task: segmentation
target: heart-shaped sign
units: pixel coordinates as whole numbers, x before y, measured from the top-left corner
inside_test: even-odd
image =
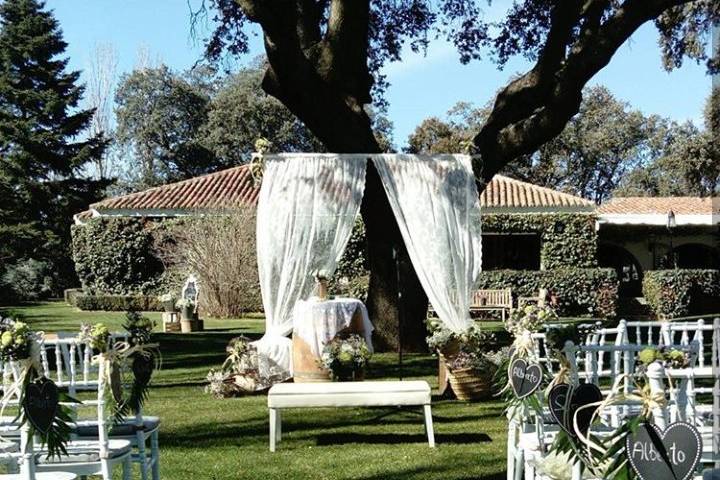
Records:
[[[143,387],[148,385],[150,381],[155,365],[155,360],[153,354],[144,355],[138,354],[133,360],[132,369],[136,382]]]
[[[596,385],[586,383],[573,388],[566,384],[558,384],[553,387],[548,394],[548,402],[551,415],[563,430],[573,437],[579,436],[574,427],[574,420],[575,412],[579,411],[577,417],[577,421],[578,427],[583,436],[587,436],[591,421],[596,408],[584,408],[580,411],[581,407],[602,401],[603,396],[600,390]]]
[[[511,363],[509,371],[509,377],[512,388],[517,398],[521,399],[530,395],[538,389],[542,381],[542,370],[540,366],[536,364],[529,364],[523,359],[516,359]]]
[[[697,429],[688,423],[679,422],[669,425],[663,433],[657,426],[646,423],[640,424],[634,434],[629,434],[626,438],[626,453],[632,467],[641,480],[659,480],[663,479],[684,480],[692,478],[699,461],[702,450],[702,439]]]
[[[32,425],[39,433],[45,435],[49,432],[57,413],[59,405],[59,394],[57,386],[49,379],[43,377],[28,384],[25,389],[23,401],[23,407],[25,414]]]
[[[550,413],[552,417],[558,425],[569,433],[570,433],[565,424],[565,410],[566,412],[568,394],[572,388],[568,384],[560,383],[553,386],[548,393],[548,404]]]
[[[574,419],[576,411],[577,413],[577,426],[581,433],[586,437],[590,428],[590,423],[594,413],[598,407],[592,408],[580,408],[603,400],[603,396],[598,386],[590,383],[584,383],[572,389],[571,397],[569,407],[566,412],[565,424],[572,435],[577,436],[578,432],[574,429]]]

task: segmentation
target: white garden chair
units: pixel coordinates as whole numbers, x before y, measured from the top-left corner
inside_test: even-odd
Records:
[[[44,359],[55,357],[54,374],[62,386],[67,387],[70,393],[91,390],[97,391],[98,387],[97,368],[90,365],[92,350],[89,345],[78,342],[76,336],[72,337],[59,335],[58,340],[45,340],[41,355]],[[129,441],[133,448],[132,461],[139,465],[142,480],[146,480],[152,475],[152,480],[159,480],[159,433],[160,417],[144,416],[141,410],[136,415],[126,418],[124,422],[114,425],[109,432],[110,438]],[[98,422],[92,420],[76,421],[74,432],[76,439],[90,441],[98,441]],[[113,334],[112,341],[126,341],[127,335]]]
[[[98,439],[94,441],[71,440],[67,445],[68,455],[47,459],[47,452],[38,447],[36,439],[29,436],[30,428],[28,422],[19,428],[6,418],[2,425],[2,436],[19,440],[19,451],[15,453],[7,453],[4,457],[16,458],[20,466],[20,473],[15,478],[26,480],[46,478],[71,479],[77,476],[101,475],[104,480],[112,480],[112,470],[118,465],[123,466],[123,480],[129,480],[131,471],[131,443],[125,440],[110,440],[107,433],[108,427],[105,411],[105,388],[97,388],[97,398],[72,405],[77,408],[91,408],[96,416],[99,433]],[[3,367],[4,371],[3,380],[7,391],[8,382],[19,377],[19,366],[14,362],[7,362]],[[98,385],[103,386],[102,375]],[[55,477],[50,474],[60,475]]]

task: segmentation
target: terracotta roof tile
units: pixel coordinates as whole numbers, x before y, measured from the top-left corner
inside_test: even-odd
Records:
[[[600,205],[598,209],[598,214],[627,214],[631,215],[646,214],[666,214],[672,210],[675,214],[684,215],[720,214],[720,197],[616,197]]]
[[[496,175],[480,195],[481,206],[495,208],[554,208],[581,207],[590,208],[594,206],[593,202],[580,197],[514,179],[501,175]]]
[[[90,206],[101,213],[105,211],[129,210],[140,211],[211,209],[230,208],[241,205],[254,205],[257,201],[259,190],[254,184],[247,166],[240,166],[178,182],[156,187],[143,191],[107,199]],[[480,200],[482,207],[503,208],[577,208],[588,209],[593,207],[593,203],[582,198],[500,175],[496,175],[481,195]]]

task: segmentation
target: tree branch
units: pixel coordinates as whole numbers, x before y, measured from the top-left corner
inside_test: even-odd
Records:
[[[578,112],[582,98],[582,89],[593,76],[607,65],[617,50],[642,24],[657,17],[669,8],[686,3],[693,0],[627,0],[604,24],[593,29],[590,22],[570,50],[569,56],[559,63],[559,68],[538,70],[544,59],[543,54],[533,70],[500,93],[489,121],[474,138],[474,144],[483,158],[474,165],[475,175],[487,182],[505,165],[521,155],[532,153],[544,143],[561,133],[567,122]],[[588,5],[586,20],[598,22],[604,11],[601,1]],[[526,114],[525,118],[504,112],[511,107]],[[532,74],[540,75],[530,85],[523,88]],[[565,36],[566,42],[561,48],[567,48],[572,36]],[[563,36],[555,35],[552,40],[562,43]],[[550,45],[550,33],[544,50]],[[528,100],[530,91],[536,98]],[[561,47],[553,46],[553,51]],[[552,87],[543,89],[543,85]]]

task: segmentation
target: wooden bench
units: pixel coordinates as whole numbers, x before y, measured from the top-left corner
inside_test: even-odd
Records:
[[[471,312],[486,311],[500,311],[501,313],[502,320],[505,321],[507,312],[513,307],[512,293],[510,289],[500,289],[498,290],[477,290],[474,294],[471,303],[470,310]]]
[[[434,448],[435,444],[431,410],[431,389],[426,381],[374,381],[366,382],[283,383],[274,385],[269,391],[268,396],[270,443],[270,451],[274,453],[277,443],[281,442],[281,410],[289,408],[350,407],[415,406],[423,406],[426,431],[430,448]]]

